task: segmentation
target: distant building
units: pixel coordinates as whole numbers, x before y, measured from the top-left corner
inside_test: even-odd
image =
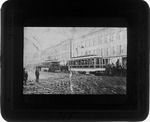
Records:
[[[60,44],[58,44],[52,47],[50,47],[45,50],[46,51],[46,55],[44,56],[45,58],[45,60],[55,60],[60,61],[60,47],[61,49]]]
[[[66,39],[68,40],[61,41],[60,44],[58,44],[54,46],[48,48],[44,50],[42,54],[44,55],[41,55],[43,60],[55,60],[59,61],[62,65],[65,65],[70,58],[71,52],[70,54],[71,39]]]
[[[65,65],[70,58],[71,52],[70,53],[71,47],[71,43],[72,39],[68,39],[60,42],[61,48],[60,47],[61,51],[60,56],[60,60],[62,65]]]

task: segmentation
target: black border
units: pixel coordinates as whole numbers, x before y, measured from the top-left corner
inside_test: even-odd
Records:
[[[149,37],[148,33],[149,31],[148,27],[149,13],[149,8],[145,2],[128,2],[115,0],[112,2],[108,1],[104,2],[85,2],[57,2],[49,3],[45,1],[41,2],[37,1],[36,2],[26,1],[28,2],[10,1],[6,2],[2,7],[2,106],[2,116],[7,120],[47,120],[51,119],[60,120],[62,119],[67,120],[144,120],[148,114],[148,85],[149,87],[148,78],[148,59]],[[26,26],[61,26],[82,26],[87,27],[91,26],[110,27],[125,27],[119,20],[111,21],[109,19],[113,20],[113,18],[122,19],[127,22],[127,33],[128,37],[127,41],[127,62],[128,60],[127,68],[127,95],[105,95],[101,96],[93,95],[88,96],[80,95],[82,96],[63,95],[59,96],[55,95],[47,96],[23,96],[22,91],[22,86],[23,46],[23,27]],[[101,20],[101,24],[99,24],[99,20]],[[77,17],[77,21],[73,21],[76,19]],[[32,21],[36,19],[36,22]],[[25,97],[31,97],[29,98],[23,98]]]

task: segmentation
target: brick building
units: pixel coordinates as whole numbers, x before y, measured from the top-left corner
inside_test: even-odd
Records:
[[[127,53],[127,28],[109,28],[104,27],[106,28],[101,28],[100,30],[94,31],[90,33],[79,37],[74,39],[69,39],[62,41],[58,44],[52,47],[46,49],[45,52],[46,52],[44,58],[50,60],[55,60],[60,61],[60,62],[62,65],[66,64],[69,59],[76,57],[90,55],[94,55],[102,57],[104,59],[104,63],[108,64],[108,63],[112,64],[113,63],[115,64],[118,59],[121,66],[126,61]]]
[[[108,63],[114,63],[114,65],[119,58],[120,65],[121,63],[122,65],[125,59],[126,61],[127,49],[127,29],[125,28],[103,28],[99,30],[88,34],[75,39],[72,42],[72,58],[74,57],[90,55],[96,55],[104,58],[107,64]]]

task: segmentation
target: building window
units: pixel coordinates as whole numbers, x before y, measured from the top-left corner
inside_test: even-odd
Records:
[[[90,44],[90,40],[87,41],[87,45],[89,48]]]
[[[117,50],[118,54],[121,54],[121,45],[118,46],[118,52]]]
[[[93,41],[94,40],[90,39],[90,46],[93,46]]]
[[[112,40],[112,36],[110,32],[109,37],[109,42],[113,41]]]
[[[107,56],[107,48],[104,48],[104,56]]]
[[[77,50],[79,46],[79,45],[77,42],[76,49]]]
[[[79,43],[79,47],[81,48],[82,44],[81,45],[81,40]]]
[[[122,38],[122,31],[119,31],[118,35],[118,39],[121,40]]]
[[[95,38],[92,39],[93,43],[93,46],[95,46]]]
[[[98,35],[97,40],[98,38],[98,44],[101,44],[101,39]]]
[[[84,42],[84,40],[82,40],[81,43],[81,48],[84,48],[85,47]]]
[[[98,49],[96,49],[96,55],[98,55]]]
[[[98,53],[98,55],[101,55],[101,50],[99,48]]]
[[[124,45],[123,53],[126,53],[127,48],[125,44]]]
[[[109,47],[107,47],[106,52],[107,57],[109,54]]]
[[[91,55],[91,51],[89,51],[89,55]]]
[[[85,47],[87,47],[87,40],[85,40]]]
[[[84,39],[81,45],[85,47],[85,41]]]
[[[122,44],[121,47],[121,55],[124,51],[123,45]]]
[[[98,43],[98,39],[96,37],[95,39],[95,45],[99,44]]]
[[[93,50],[93,56],[95,54],[95,50]]]
[[[123,39],[125,40],[127,36],[127,35],[126,31],[123,31]]]
[[[96,50],[94,50],[94,55],[96,55]]]
[[[106,43],[109,42],[109,35],[107,33],[106,38]]]
[[[101,43],[105,42],[104,41],[104,37],[102,35],[101,37]]]
[[[113,48],[113,55],[115,55],[115,45]]]
[[[88,40],[85,40],[85,47],[88,47]]]
[[[73,49],[75,49],[75,44],[73,44]]]
[[[103,56],[103,47],[101,50],[101,56]]]
[[[115,33],[113,31],[112,36],[112,41],[115,41],[116,37]]]

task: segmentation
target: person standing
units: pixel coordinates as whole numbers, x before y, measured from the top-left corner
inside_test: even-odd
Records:
[[[35,74],[36,78],[36,82],[39,82],[39,71],[38,67],[36,67]]]
[[[24,70],[24,83],[26,86],[26,82],[28,79],[28,73],[29,72],[25,71],[25,67]]]

